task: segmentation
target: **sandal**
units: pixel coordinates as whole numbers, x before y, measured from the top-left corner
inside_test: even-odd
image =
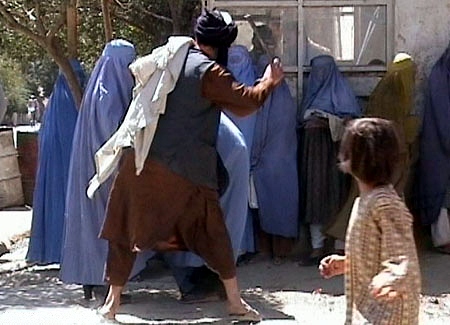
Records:
[[[251,309],[246,312],[247,313],[241,314],[237,314],[231,313],[229,314],[230,318],[231,318],[236,321],[249,322],[261,322],[262,320],[262,316],[256,310],[252,309]]]

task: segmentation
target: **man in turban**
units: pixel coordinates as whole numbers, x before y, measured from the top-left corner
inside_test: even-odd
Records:
[[[237,36],[237,28],[229,15],[216,11],[204,10],[195,27],[196,44],[189,49],[179,77],[173,91],[168,95],[164,114],[160,116],[151,147],[140,176],[136,176],[133,150],[129,149],[124,152],[111,192],[101,237],[109,241],[109,250],[105,276],[111,286],[104,304],[99,311],[105,318],[114,319],[120,304],[120,295],[128,278],[138,251],[149,249],[158,251],[179,250],[189,250],[203,258],[208,266],[218,274],[224,285],[228,301],[228,312],[234,318],[246,321],[257,321],[261,319],[259,313],[250,307],[240,296],[231,242],[224,221],[218,198],[217,156],[216,141],[220,117],[220,108],[225,108],[241,116],[248,115],[259,108],[273,89],[280,83],[284,76],[283,70],[279,61],[267,66],[262,79],[252,88],[237,82],[225,67],[228,48]]]

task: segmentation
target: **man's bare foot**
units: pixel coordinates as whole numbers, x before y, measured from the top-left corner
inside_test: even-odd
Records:
[[[115,317],[117,310],[114,310],[109,306],[105,304],[98,309],[97,310],[97,314],[108,320],[115,320]]]
[[[228,304],[227,308],[228,308],[229,315],[234,319],[236,319],[242,321],[253,321],[258,322],[262,320],[262,318],[258,311],[254,309],[247,303],[242,299],[241,300],[241,304],[237,305],[234,305]]]
[[[102,307],[100,307],[97,311],[97,313],[103,317],[104,319],[111,320],[115,320],[115,317],[118,310],[120,306],[120,298],[123,288],[123,286],[110,285],[109,289],[108,294]]]

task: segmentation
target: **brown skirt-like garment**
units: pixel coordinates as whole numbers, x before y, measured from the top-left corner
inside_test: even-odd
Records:
[[[231,243],[219,204],[217,191],[204,186],[198,186],[185,178],[174,173],[167,167],[162,164],[148,158],[139,177],[135,175],[134,151],[130,149],[124,153],[111,191],[101,237],[115,243],[132,251],[137,249],[141,250],[150,249],[158,251],[181,250],[189,250],[201,256],[211,268],[217,272],[224,279],[235,277],[235,267]]]

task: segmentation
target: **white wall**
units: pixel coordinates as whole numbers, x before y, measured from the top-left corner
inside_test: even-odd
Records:
[[[395,52],[401,51],[405,51],[411,55],[417,64],[416,91],[416,111],[419,112],[423,111],[425,89],[428,76],[433,65],[442,54],[449,44],[450,40],[450,0],[395,0],[395,43],[394,48]]]

